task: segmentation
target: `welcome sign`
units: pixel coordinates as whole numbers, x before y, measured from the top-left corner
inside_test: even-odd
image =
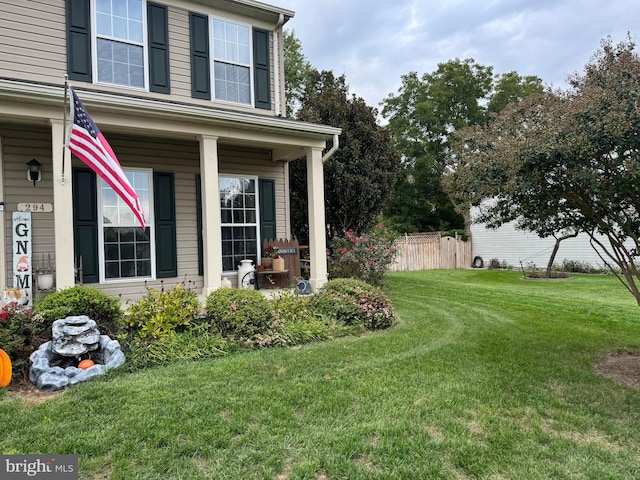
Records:
[[[13,213],[13,287],[24,292],[23,303],[31,307],[32,301],[32,284],[31,280],[32,276],[32,259],[31,226],[31,212],[21,212],[17,211]]]

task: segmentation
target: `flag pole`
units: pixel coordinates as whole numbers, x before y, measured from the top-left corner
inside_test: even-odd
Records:
[[[66,152],[67,128],[67,114],[68,88],[69,84],[68,80],[68,76],[66,73],[64,76],[64,92],[63,115],[63,131],[62,154],[62,163],[61,184],[64,185],[65,183],[65,156]]]

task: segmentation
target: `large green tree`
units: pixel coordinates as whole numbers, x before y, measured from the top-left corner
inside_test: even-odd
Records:
[[[584,74],[577,74],[570,78],[570,88],[566,91],[547,90],[543,93],[506,108],[495,120],[485,127],[477,127],[460,133],[449,157],[451,172],[445,183],[450,194],[456,197],[460,205],[482,205],[482,219],[495,226],[517,218],[522,227],[544,236],[571,230],[584,232],[591,237],[592,244],[602,259],[614,271],[640,304],[638,257],[640,253],[640,100],[640,58],[631,39],[613,46],[611,39],[604,39],[600,49],[586,66]]]
[[[310,73],[313,68],[303,52],[301,42],[296,36],[294,30],[284,30],[284,59],[286,106],[286,117],[293,118],[300,107],[300,103],[307,79]]]
[[[368,106],[362,98],[350,93],[344,76],[337,77],[330,71],[319,72],[313,69],[308,74],[297,115],[299,120],[339,127],[342,131],[339,148],[324,165],[325,183],[325,208],[328,239],[342,235],[350,229],[361,233],[372,227],[392,193],[400,163],[400,156],[394,148],[387,130],[377,123],[377,110]],[[294,235],[304,242],[308,240],[306,165],[304,158],[290,163],[290,180],[292,227]]]
[[[510,102],[519,100],[540,89],[541,79],[533,76],[521,77],[515,71],[501,76],[494,76],[492,67],[479,65],[472,59],[455,59],[438,65],[437,71],[420,76],[414,71],[402,77],[402,84],[397,95],[391,95],[384,100],[382,114],[389,122],[389,129],[396,148],[402,153],[403,168],[398,180],[393,198],[385,210],[385,216],[396,229],[403,231],[441,230],[448,228],[461,228],[465,226],[464,218],[455,209],[450,198],[442,189],[441,182],[451,138],[459,130],[472,125],[485,124],[491,112],[497,112]]]

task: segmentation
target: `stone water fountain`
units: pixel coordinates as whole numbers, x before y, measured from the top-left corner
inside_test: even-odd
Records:
[[[30,381],[36,385],[38,389],[45,391],[58,391],[68,386],[87,381],[97,376],[104,375],[108,370],[121,366],[125,361],[125,357],[121,349],[119,342],[99,333],[96,322],[83,315],[81,316],[71,316],[53,322],[52,331],[52,340],[43,344],[30,356],[31,366],[29,375]],[[85,371],[77,367],[80,361],[89,359],[96,363]]]

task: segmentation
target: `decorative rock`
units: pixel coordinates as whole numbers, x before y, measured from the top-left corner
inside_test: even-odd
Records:
[[[57,391],[76,384],[87,381],[98,376],[103,375],[109,370],[120,366],[125,363],[125,357],[121,349],[120,343],[106,335],[100,335],[93,351],[88,355],[97,363],[86,371],[76,367],[77,358],[63,355],[54,350],[54,341],[47,342],[41,345],[36,351],[31,354],[30,360],[32,365],[29,374],[30,381],[36,385],[38,389],[45,391]]]
[[[52,347],[55,352],[63,356],[76,357],[98,349],[100,337],[96,322],[83,315],[84,316],[71,316],[64,319],[57,320],[53,322],[52,330],[53,342]]]

